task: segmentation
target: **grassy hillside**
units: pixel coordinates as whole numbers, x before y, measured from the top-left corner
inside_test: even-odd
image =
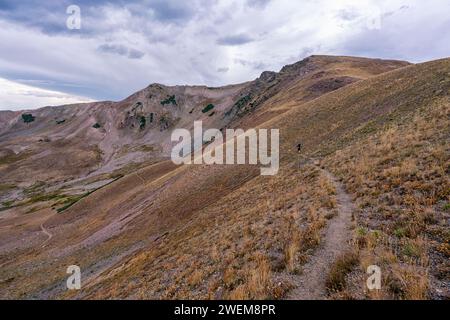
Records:
[[[448,127],[448,103],[450,60],[408,67],[360,82],[305,104],[299,105],[284,115],[260,126],[281,128],[283,168],[279,175],[273,178],[257,177],[232,193],[198,212],[181,233],[170,234],[152,250],[135,256],[88,289],[87,297],[184,298],[285,298],[296,285],[296,275],[302,273],[302,266],[320,242],[321,230],[336,212],[335,187],[309,159],[317,159],[322,167],[340,178],[358,207],[352,225],[353,244],[337,258],[326,281],[331,298],[425,298],[435,296],[448,280],[442,277],[446,258],[435,254],[435,249],[446,250],[447,242],[448,216],[444,209],[448,206]],[[377,264],[383,268],[383,290],[375,295],[364,291],[365,269],[369,264]],[[395,250],[385,242],[389,236],[402,239],[402,250]],[[294,147],[299,140],[305,145],[305,153],[299,156]],[[387,175],[394,175],[393,185],[383,183]],[[404,170],[415,170],[425,175],[411,176]],[[427,212],[432,218],[427,220],[420,212]],[[435,175],[436,181],[428,181],[431,173]],[[425,179],[427,191],[420,187]],[[434,230],[435,236],[429,237],[429,230]],[[391,197],[397,193],[394,203]]]
[[[367,78],[366,70],[356,71],[357,58],[344,75],[364,79],[316,97],[305,98],[305,82],[295,82],[264,103],[259,114],[280,109],[267,118],[247,115],[248,123],[259,123],[262,128],[280,128],[281,169],[277,176],[259,176],[259,169],[251,166],[175,166],[164,162],[132,173],[83,199],[59,216],[38,210],[32,224],[24,214],[11,211],[0,223],[2,230],[14,225],[23,232],[4,232],[2,244],[27,231],[27,244],[12,248],[5,245],[1,247],[0,297],[117,298],[194,298],[225,299],[304,298],[298,287],[316,285],[322,298],[442,298],[448,296],[448,244],[449,170],[448,166],[450,59],[409,66]],[[76,293],[64,291],[65,266],[77,263],[87,276],[83,290]],[[365,292],[365,268],[373,263],[382,267],[383,289],[377,293]],[[320,277],[308,279],[310,268],[330,246],[332,240],[339,241],[338,248],[318,268],[325,270]],[[343,235],[333,238],[334,227],[344,209],[350,209],[353,217]],[[40,229],[41,223],[54,236],[47,242]],[[305,149],[299,155],[296,146],[301,142]]]

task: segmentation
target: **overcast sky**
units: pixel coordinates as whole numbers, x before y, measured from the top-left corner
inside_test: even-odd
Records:
[[[170,85],[183,84],[201,84],[215,86],[252,80],[265,70],[277,71],[283,66],[313,54],[349,55],[397,59],[419,62],[450,56],[450,0],[255,0],[151,0],[133,1],[46,0],[0,0],[0,110],[14,110],[93,100],[120,100],[154,82]],[[81,10],[81,29],[67,29],[67,7],[77,5]]]

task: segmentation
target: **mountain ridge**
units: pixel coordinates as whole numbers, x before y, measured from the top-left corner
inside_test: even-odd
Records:
[[[251,127],[267,118],[287,110],[270,110],[280,102],[270,102],[278,93],[298,81],[305,82],[303,101],[309,100],[371,75],[404,66],[406,62],[398,62],[353,58],[316,56],[288,66],[278,73],[264,72],[256,80],[217,88],[211,88],[203,86],[166,86],[159,84],[152,84],[119,102],[97,102],[54,107],[45,107],[37,110],[7,113],[0,117],[0,149],[5,153],[19,153],[27,150],[35,154],[34,158],[45,151],[47,160],[52,161],[52,152],[59,154],[58,146],[62,143],[66,144],[65,153],[79,152],[82,146],[91,145],[91,150],[83,164],[86,173],[103,166],[103,172],[110,172],[120,168],[133,159],[140,161],[161,155],[167,157],[172,147],[170,140],[170,131],[178,127],[192,130],[194,120],[202,120],[205,128],[214,128],[239,127],[245,129]],[[23,114],[30,114],[36,119],[26,124],[21,118]],[[35,140],[27,138],[19,145],[17,139],[29,135],[36,136]],[[46,170],[39,179],[48,179]],[[64,171],[66,166],[62,163],[57,170]],[[210,106],[212,110],[206,112],[206,106]],[[22,169],[27,167],[26,163],[22,163]],[[149,153],[137,151],[146,149]],[[314,73],[314,78],[308,78]],[[358,71],[351,74],[353,69]]]

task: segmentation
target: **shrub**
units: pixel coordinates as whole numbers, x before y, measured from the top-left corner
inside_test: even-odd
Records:
[[[425,260],[426,258],[426,250],[425,243],[422,238],[416,238],[418,239],[411,240],[405,244],[404,245],[402,249],[402,253],[406,256],[412,258],[420,259]]]
[[[446,203],[448,204],[443,205],[443,210],[446,211],[450,211],[450,203]]]
[[[216,107],[212,104],[208,104],[202,111],[202,113],[206,113],[215,108]]]
[[[236,106],[239,110],[240,109],[245,106],[249,101],[250,103],[251,97],[250,95],[247,95],[245,96],[240,99],[235,103],[235,108]]]
[[[356,253],[352,252],[348,252],[337,258],[332,267],[327,277],[326,282],[326,287],[330,292],[341,291],[345,288],[345,281],[347,274],[351,272],[353,267],[358,263],[358,257]]]
[[[251,100],[252,99],[251,95],[246,95],[238,100],[233,106],[230,110],[225,113],[226,116],[230,116],[234,110],[239,110],[246,106]]]
[[[139,119],[139,125],[141,130],[143,130],[145,128],[146,124],[146,118],[143,116],[142,115]]]
[[[93,128],[97,129],[101,128],[101,125],[99,123],[95,123],[93,126]]]
[[[295,230],[292,235],[291,239],[288,240],[290,241],[286,244],[285,249],[284,256],[285,254],[285,265],[287,270],[292,273],[296,270],[295,269],[296,255],[300,247],[300,232],[299,230]]]
[[[171,124],[171,120],[169,116],[163,115],[162,115],[159,120],[160,127],[160,131],[161,131],[165,130],[169,128]]]
[[[2,202],[3,207],[8,208],[13,207],[11,206],[15,203],[13,202],[15,201],[10,200]]]
[[[22,119],[24,122],[25,123],[30,123],[34,121],[35,121],[35,117],[31,114],[22,114]]]
[[[177,105],[176,99],[175,95],[171,95],[173,96],[170,96],[166,99],[161,101],[161,103],[163,106],[167,104],[170,104]]]
[[[396,237],[401,238],[406,237],[408,233],[406,229],[406,228],[401,227],[394,229],[394,234]]]

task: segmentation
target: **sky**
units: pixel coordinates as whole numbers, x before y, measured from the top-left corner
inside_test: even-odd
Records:
[[[79,0],[0,0],[0,110],[18,110],[97,100],[121,100],[152,83],[171,85],[199,85],[216,86],[253,80],[266,70],[277,71],[284,65],[296,62],[312,54],[346,55],[407,60],[411,62],[421,62],[450,56],[450,1],[446,0],[191,0],[133,0],[129,1]]]

